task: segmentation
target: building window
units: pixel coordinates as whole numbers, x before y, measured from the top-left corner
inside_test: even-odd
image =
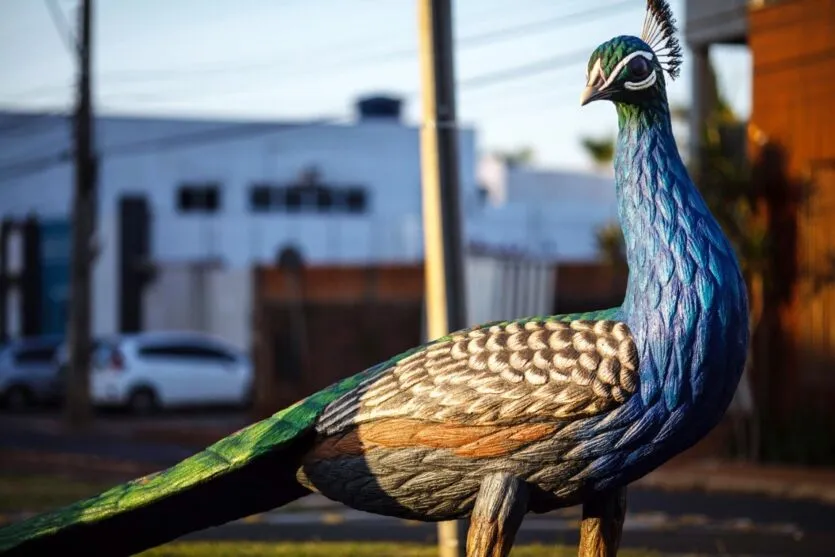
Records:
[[[271,197],[272,189],[268,186],[255,186],[251,188],[250,195],[250,205],[252,210],[256,212],[261,212],[270,210],[272,203]]]
[[[357,188],[351,188],[346,193],[346,204],[348,212],[353,213],[361,213],[366,211],[366,193],[363,189]]]
[[[215,184],[199,185],[188,184],[180,187],[177,191],[177,208],[180,212],[187,213],[214,213],[218,211],[220,207],[220,195],[219,186]]]
[[[256,183],[250,189],[250,207],[253,212],[281,211],[291,213],[350,213],[357,214],[367,212],[368,208],[367,192],[361,187],[342,187],[323,184],[300,186],[295,184],[286,186],[269,185],[262,183]]]
[[[320,188],[316,193],[316,206],[318,211],[323,212],[328,212],[332,210],[334,203],[333,197],[333,193],[330,189],[324,188]]]
[[[285,202],[284,204],[288,212],[299,212],[302,207],[303,198],[302,193],[299,189],[294,188],[285,190]]]

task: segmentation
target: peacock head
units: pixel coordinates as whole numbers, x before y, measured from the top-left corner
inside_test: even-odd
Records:
[[[582,106],[597,100],[609,100],[617,104],[636,105],[647,105],[666,99],[664,72],[672,79],[678,78],[681,61],[681,48],[676,36],[677,28],[669,6],[665,0],[647,0],[647,8],[641,37],[629,36],[618,36],[598,46],[591,55],[587,66],[586,87],[581,96]]]

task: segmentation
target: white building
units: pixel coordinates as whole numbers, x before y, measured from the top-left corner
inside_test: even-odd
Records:
[[[153,220],[151,239],[153,259],[164,262],[212,258],[234,267],[273,259],[281,247],[294,244],[309,262],[357,262],[417,260],[421,257],[419,128],[401,122],[397,111],[385,116],[362,115],[353,123],[228,122],[162,118],[101,117],[96,124],[96,140],[101,159],[99,174],[99,211],[103,224],[116,213],[120,197],[137,195],[147,199]],[[44,217],[68,217],[73,189],[68,120],[64,116],[0,114],[0,130],[19,126],[19,130],[0,134],[0,213],[7,216],[35,212]],[[475,200],[475,133],[467,128],[460,133],[461,177],[465,197]]]
[[[356,121],[345,123],[311,122],[237,122],[141,117],[99,117],[95,123],[95,138],[99,155],[99,238],[101,250],[95,269],[95,329],[99,334],[119,330],[120,279],[120,199],[131,198],[146,202],[150,218],[147,256],[157,267],[183,274],[183,265],[216,260],[228,269],[248,270],[252,264],[274,262],[282,249],[291,246],[299,250],[306,262],[354,264],[419,261],[422,257],[419,128],[401,121],[399,100],[372,97],[359,102]],[[69,120],[65,116],[0,112],[0,217],[22,217],[32,212],[44,219],[59,221],[69,219],[73,189]],[[461,184],[464,203],[479,201],[475,176],[475,131],[463,128],[460,133]]]
[[[419,262],[422,252],[419,128],[401,121],[399,100],[374,97],[358,102],[358,115],[354,122],[253,122],[106,116],[96,120],[95,139],[99,156],[98,256],[94,271],[94,332],[100,335],[133,328],[188,328],[215,331],[243,347],[248,346],[250,289],[249,270],[253,264],[275,262],[281,249],[295,247],[307,263],[359,264]],[[594,258],[594,230],[614,215],[614,188],[610,178],[505,167],[485,161],[477,177],[476,132],[466,127],[459,132],[461,199],[467,243],[521,251],[549,260],[586,260]],[[67,116],[0,112],[0,217],[22,217],[32,212],[49,222],[49,245],[67,247],[73,184],[69,120]],[[55,259],[55,249],[50,249],[52,259],[44,280],[44,298],[62,309],[45,318],[56,329],[64,318],[69,279],[67,265]],[[140,300],[125,280],[125,269],[134,269],[151,262],[157,273]],[[122,213],[127,202],[133,206],[132,217]],[[144,233],[143,212],[149,215]],[[488,188],[487,203],[480,188]]]
[[[486,156],[479,161],[477,175],[486,199],[485,206],[476,217],[468,219],[468,235],[471,241],[483,245],[503,248],[557,261],[586,262],[598,259],[595,234],[600,227],[616,220],[617,214],[613,175],[562,171],[510,164],[494,156]]]

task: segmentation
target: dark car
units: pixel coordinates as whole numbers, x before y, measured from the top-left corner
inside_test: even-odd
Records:
[[[0,347],[0,402],[6,408],[17,410],[32,406],[57,402],[60,396],[57,386],[57,367],[54,360],[57,349],[63,341],[62,337],[43,336],[14,339]]]

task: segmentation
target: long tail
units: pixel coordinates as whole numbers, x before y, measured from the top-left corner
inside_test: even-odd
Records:
[[[115,557],[134,554],[190,533],[281,506],[309,493],[295,478],[295,472],[309,437],[307,432],[316,410],[303,402],[235,433],[168,469],[115,487],[97,496],[7,527],[0,531],[0,556],[78,555]]]

